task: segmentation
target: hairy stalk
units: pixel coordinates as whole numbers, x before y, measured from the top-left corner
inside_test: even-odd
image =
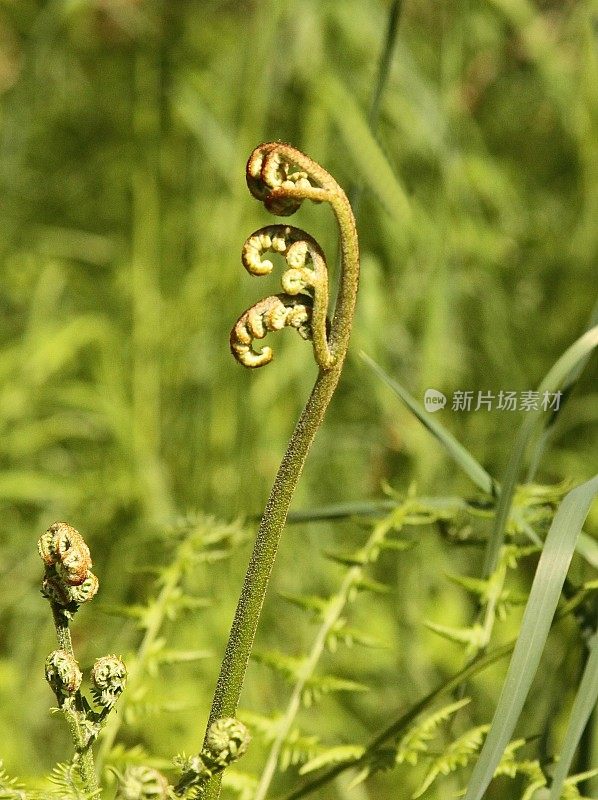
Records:
[[[284,715],[277,725],[277,735],[273,742],[253,800],[263,800],[266,796],[276,769],[282,748],[300,708],[303,690],[311,677],[324,651],[329,636],[338,622],[345,607],[350,600],[355,587],[363,576],[366,566],[376,559],[376,553],[390,530],[400,530],[412,504],[408,501],[402,507],[395,509],[391,515],[376,524],[368,540],[357,556],[362,563],[351,567],[345,576],[337,593],[331,600],[306,662],[300,678],[295,685]]]
[[[260,145],[250,156],[247,167],[247,179],[250,190],[273,213],[284,216],[292,214],[305,199],[330,203],[338,223],[342,264],[338,296],[325,354],[315,345],[314,351],[319,371],[313,390],[295,428],[276,476],[259,528],[232,626],[216,687],[207,727],[220,718],[235,715],[260,615],[288,510],[307,455],[338,383],[348,345],[355,306],[359,275],[358,242],[353,214],[345,193],[324,169],[295,148],[279,142]],[[250,348],[254,338],[263,338],[268,330],[275,330],[289,324],[296,327],[290,307],[287,317],[251,316],[241,331],[238,323],[231,338],[231,348],[239,360],[249,366],[261,366],[272,358],[268,347],[258,354]],[[312,329],[315,344],[325,326],[321,301],[323,288],[317,279],[317,266],[313,258],[310,270],[305,257],[299,264],[302,277],[298,293],[313,305]],[[208,783],[205,796],[210,800],[219,797],[221,779],[216,775]],[[286,250],[288,267],[295,268],[290,246]],[[287,306],[289,295],[282,295],[280,300]],[[262,249],[272,249],[265,240]],[[311,238],[305,235],[306,250]]]

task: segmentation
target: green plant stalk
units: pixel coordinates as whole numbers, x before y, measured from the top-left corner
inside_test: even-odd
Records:
[[[207,728],[217,719],[235,715],[263,604],[288,510],[309,450],[323,419],[340,377],[348,345],[354,313],[359,275],[359,253],[354,218],[346,195],[326,171],[302,153],[287,145],[273,143],[261,145],[248,161],[248,183],[251,177],[251,166],[253,157],[263,157],[264,164],[274,155],[302,169],[317,187],[288,187],[267,185],[265,177],[258,189],[249,187],[256,196],[267,201],[273,200],[294,204],[294,211],[304,199],[329,202],[335,214],[340,231],[342,267],[338,298],[330,331],[329,345],[332,358],[329,366],[321,367],[311,394],[293,432],[275,479],[257,534],[218,678]],[[205,799],[212,800],[220,796],[220,778],[218,774],[207,783]]]
[[[311,649],[300,678],[295,684],[284,716],[277,727],[277,736],[273,742],[253,800],[264,800],[274,775],[282,747],[301,705],[301,697],[306,684],[313,673],[323,653],[328,636],[339,619],[349,599],[353,588],[363,574],[365,566],[371,562],[369,555],[383,540],[391,529],[400,529],[405,516],[409,513],[409,501],[404,507],[395,510],[391,515],[377,524],[362,551],[364,558],[364,564],[351,567],[345,576],[338,592],[332,599]]]
[[[248,568],[221,669],[210,717],[210,722],[223,716],[231,716],[235,714],[245,673],[281,534],[285,524],[289,506],[300,476],[309,449],[322,422],[326,410],[339,379],[342,363],[338,363],[337,367],[319,374],[315,386],[296,426],[277,474],[264,513]]]
[[[68,698],[59,705],[64,716],[71,735],[77,756],[77,763],[86,792],[99,794],[100,790],[91,747],[91,740],[87,743],[80,723],[85,717],[82,705],[80,692],[78,690],[73,698]],[[59,647],[74,658],[74,654],[70,630],[62,612],[55,604],[51,602],[54,623]]]

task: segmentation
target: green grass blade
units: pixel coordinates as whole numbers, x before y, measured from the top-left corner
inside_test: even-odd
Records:
[[[573,489],[566,495],[558,509],[547,536],[534,578],[528,602],[525,610],[520,633],[516,644],[489,733],[471,778],[464,800],[481,800],[515,728],[537,669],[576,543],[594,497],[598,492],[598,475],[587,482]]]
[[[380,59],[378,73],[378,77],[370,109],[369,117],[369,121],[372,131],[376,130],[380,113],[381,100],[389,78],[393,55],[396,45],[400,18],[403,8],[403,0],[394,0],[389,12],[387,27],[384,46]]]
[[[521,471],[527,447],[538,422],[544,412],[538,410],[526,412],[525,418],[516,436],[504,476],[495,520],[488,543],[484,561],[484,575],[488,576],[494,571],[504,538],[504,533],[514,493]],[[544,392],[555,392],[580,362],[584,360],[598,344],[598,326],[594,326],[570,346],[551,368],[538,388],[540,398]]]
[[[357,501],[331,504],[320,508],[308,509],[300,509],[296,511],[289,512],[288,519],[289,523],[313,522],[347,518],[352,517],[377,516],[393,510],[397,505],[396,500],[386,499],[369,501]]]
[[[352,501],[332,504],[312,509],[300,509],[290,512],[287,519],[289,523],[296,523],[326,521],[358,517],[380,516],[391,511],[400,505],[399,501],[392,499],[380,499],[374,500]],[[459,497],[426,496],[418,497],[417,500],[423,510],[453,513],[470,508],[467,500]],[[598,544],[595,548],[598,552]]]
[[[564,739],[559,760],[555,769],[549,800],[559,800],[565,780],[569,771],[575,752],[588,721],[598,699],[598,633],[595,633],[590,642],[590,654],[577,692]]]
[[[349,155],[362,178],[364,185],[374,193],[392,217],[402,220],[403,224],[411,215],[410,202],[406,193],[392,169],[373,133],[366,117],[354,98],[347,90],[339,78],[330,73],[321,78],[319,93],[329,114],[336,124],[343,139]]]
[[[372,359],[362,351],[361,356],[364,361],[395,393],[410,410],[440,443],[451,457],[480,489],[491,496],[497,496],[499,492],[498,486],[494,480],[464,446],[460,444],[454,436],[436,420],[431,419],[425,410],[405,388],[388,376],[384,370]]]
[[[590,536],[582,532],[579,537],[576,548],[578,553],[586,560],[586,562],[596,569],[598,569],[598,542]]]
[[[376,135],[380,113],[382,98],[387,87],[390,75],[394,52],[396,47],[398,35],[399,23],[403,7],[403,0],[394,0],[389,11],[385,40],[378,67],[378,76],[371,103],[368,118],[368,123],[372,133]],[[356,218],[358,217],[362,194],[362,184],[353,184],[349,191],[348,196]]]
[[[579,360],[563,381],[561,389],[563,393],[559,407],[553,411],[551,415],[547,417],[543,431],[535,446],[527,477],[527,482],[532,482],[534,478],[543,454],[549,444],[554,432],[554,428],[575,387],[591,356],[591,352],[588,352],[585,357]],[[598,325],[598,299],[593,308],[586,326],[586,331]]]

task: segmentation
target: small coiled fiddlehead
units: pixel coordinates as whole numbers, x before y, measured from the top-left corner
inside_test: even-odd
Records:
[[[258,146],[248,159],[246,176],[249,190],[274,215],[287,216],[295,212],[304,200],[330,204],[340,232],[341,258],[340,284],[332,320],[328,325],[328,279],[325,259],[321,249],[312,237],[297,228],[281,225],[271,225],[256,231],[245,243],[242,256],[245,267],[253,275],[267,275],[273,268],[272,262],[262,257],[267,251],[284,255],[287,267],[283,275],[284,294],[264,299],[240,316],[231,333],[231,348],[236,358],[246,366],[257,367],[268,363],[273,356],[269,347],[259,352],[253,349],[254,340],[263,338],[270,331],[294,324],[296,309],[303,305],[305,316],[296,327],[313,341],[315,359],[319,369],[314,387],[294,430],[276,476],[258,531],[219,675],[208,723],[208,731],[216,720],[235,716],[241,690],[271,572],[291,501],[307,455],[339,380],[348,345],[354,313],[359,276],[359,251],[354,218],[346,194],[328,172],[302,152],[284,143],[271,142]],[[214,800],[220,795],[220,775],[208,779],[204,798]],[[182,794],[185,785],[179,784],[177,792]]]
[[[263,337],[267,331],[280,329],[285,326],[296,327],[303,338],[313,340],[314,353],[317,364],[323,369],[327,369],[333,364],[333,357],[328,344],[328,273],[325,257],[319,245],[310,235],[295,227],[280,225],[271,225],[260,229],[247,239],[242,249],[242,262],[249,273],[255,276],[268,275],[273,269],[272,261],[261,258],[265,252],[284,254],[287,268],[280,279],[284,293],[262,300],[242,315],[232,330],[230,343],[233,354],[244,366],[253,367],[263,366],[272,360],[272,350],[266,346],[258,355],[251,346],[253,339]],[[263,304],[271,306],[276,297],[279,301],[274,312],[268,311],[266,320],[272,320],[272,328],[260,324]],[[305,318],[299,322],[299,312],[295,311],[298,306],[304,309]],[[289,310],[284,311],[281,305]]]
[[[231,333],[230,344],[232,353],[243,366],[253,368],[263,366],[273,359],[271,347],[263,347],[259,353],[253,349],[253,340],[264,338],[268,332],[279,330],[285,327],[295,327],[304,339],[312,339],[311,326],[312,311],[310,298],[301,296],[295,297],[289,294],[278,294],[263,299],[250,308],[238,319]]]
[[[189,758],[177,757],[174,762],[183,770],[183,775],[177,787],[177,793],[192,791],[193,796],[203,797],[203,788],[208,780],[220,775],[224,770],[244,755],[251,739],[248,729],[242,722],[235,718],[220,718],[210,724],[207,730],[203,747],[200,753]]]
[[[123,775],[113,770],[118,780],[118,787],[115,800],[167,800],[171,797],[168,782],[164,775],[154,768],[141,765],[129,765]]]
[[[95,660],[91,673],[92,694],[97,704],[107,709],[112,708],[124,690],[127,680],[127,672],[126,667],[122,660],[116,655],[108,655]]]

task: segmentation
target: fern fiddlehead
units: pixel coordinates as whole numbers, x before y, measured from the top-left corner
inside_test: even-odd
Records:
[[[99,797],[100,789],[91,748],[112,709],[125,687],[127,679],[126,667],[119,657],[112,655],[97,659],[91,673],[92,696],[102,711],[95,711],[81,692],[82,674],[74,654],[71,634],[69,626],[80,606],[93,598],[98,591],[99,581],[91,571],[92,563],[90,551],[81,534],[66,522],[55,522],[38,540],[38,550],[44,564],[44,577],[42,583],[42,595],[50,602],[59,648],[50,653],[45,662],[45,678],[53,691],[69,728],[75,749],[72,765],[59,772],[58,777],[61,786],[71,781],[69,769],[77,769],[87,796]]]
[[[346,194],[327,171],[303,153],[287,144],[274,142],[258,145],[248,160],[246,174],[249,191],[274,215],[287,216],[295,212],[304,200],[328,203],[334,212],[340,233],[341,271],[337,301],[330,326],[327,321],[328,303],[328,279],[324,254],[313,238],[299,229],[282,225],[266,226],[249,237],[243,248],[242,260],[247,270],[254,275],[269,274],[273,264],[261,257],[269,251],[283,254],[287,267],[283,275],[284,294],[266,298],[240,316],[231,335],[231,348],[236,358],[245,366],[258,367],[267,364],[273,356],[269,347],[257,353],[253,348],[253,340],[262,338],[269,332],[290,325],[312,341],[319,372],[311,394],[294,430],[278,471],[261,521],[220,671],[207,728],[219,718],[234,716],[269,580],[290,503],[307,455],[339,380],[348,345],[354,313],[359,276],[359,250],[354,217]],[[215,775],[207,784],[205,798],[219,797],[220,777]]]
[[[263,299],[242,314],[231,332],[230,343],[232,353],[243,366],[250,368],[257,368],[265,365],[271,361],[273,356],[271,348],[267,346],[257,353],[253,348],[253,340],[264,338],[268,332],[279,330],[285,327],[295,327],[304,339],[311,338],[311,329],[312,313],[307,297],[303,298],[281,293]]]
[[[82,675],[74,655],[69,625],[79,607],[94,597],[98,589],[98,579],[91,571],[92,563],[90,551],[81,534],[67,523],[55,522],[38,540],[38,552],[44,564],[44,577],[42,583],[42,594],[50,603],[59,646],[48,656],[45,666],[46,679],[55,694],[68,726],[75,746],[75,760],[86,789],[93,793],[99,791],[90,744],[96,732],[88,717],[80,690]]]
[[[263,366],[272,359],[271,348],[265,348],[257,355],[249,346],[254,338],[263,338],[268,330],[276,330],[286,326],[296,327],[304,339],[312,339],[316,362],[323,370],[332,366],[333,358],[328,342],[328,273],[324,254],[316,241],[304,231],[290,226],[272,225],[260,229],[247,239],[242,249],[242,262],[249,273],[255,276],[267,275],[273,270],[272,261],[261,259],[264,252],[279,253],[285,257],[287,268],[280,279],[284,293],[260,301],[240,317],[231,334],[231,351],[244,366],[253,367]]]

